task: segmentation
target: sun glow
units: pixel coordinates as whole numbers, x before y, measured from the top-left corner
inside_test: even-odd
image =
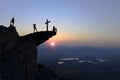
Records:
[[[55,44],[56,43],[52,42],[51,41],[50,46],[54,47],[52,46],[55,46]]]

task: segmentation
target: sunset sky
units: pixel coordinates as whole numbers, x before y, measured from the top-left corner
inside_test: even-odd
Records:
[[[33,29],[32,24],[35,23],[37,24],[37,29],[40,31],[45,30],[45,20],[47,19],[51,20],[51,22],[49,26],[50,31],[54,25],[57,27],[58,31],[57,35],[49,40],[48,42],[55,42],[59,47],[59,45],[68,46],[89,46],[108,47],[120,47],[120,0],[0,0],[0,24],[2,25],[9,26],[9,22],[12,17],[15,17],[15,25],[19,35],[23,35],[34,32],[33,31]]]

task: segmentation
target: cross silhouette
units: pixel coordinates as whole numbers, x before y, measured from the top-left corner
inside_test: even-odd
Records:
[[[50,20],[49,22],[47,18],[45,23],[46,25],[46,31],[48,31],[48,23],[50,23]]]

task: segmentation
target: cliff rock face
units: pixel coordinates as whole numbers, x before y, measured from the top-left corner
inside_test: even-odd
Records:
[[[0,79],[3,80],[41,80],[41,74],[40,74],[38,69],[36,60],[37,58],[37,46],[49,39],[51,37],[57,34],[56,33],[55,31],[45,31],[33,33],[23,36],[19,36],[14,26],[4,27],[6,26],[1,25],[0,28]]]

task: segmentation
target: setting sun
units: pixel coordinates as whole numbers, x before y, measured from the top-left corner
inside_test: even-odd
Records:
[[[55,44],[56,43],[52,42],[51,41],[50,46],[55,46]]]

